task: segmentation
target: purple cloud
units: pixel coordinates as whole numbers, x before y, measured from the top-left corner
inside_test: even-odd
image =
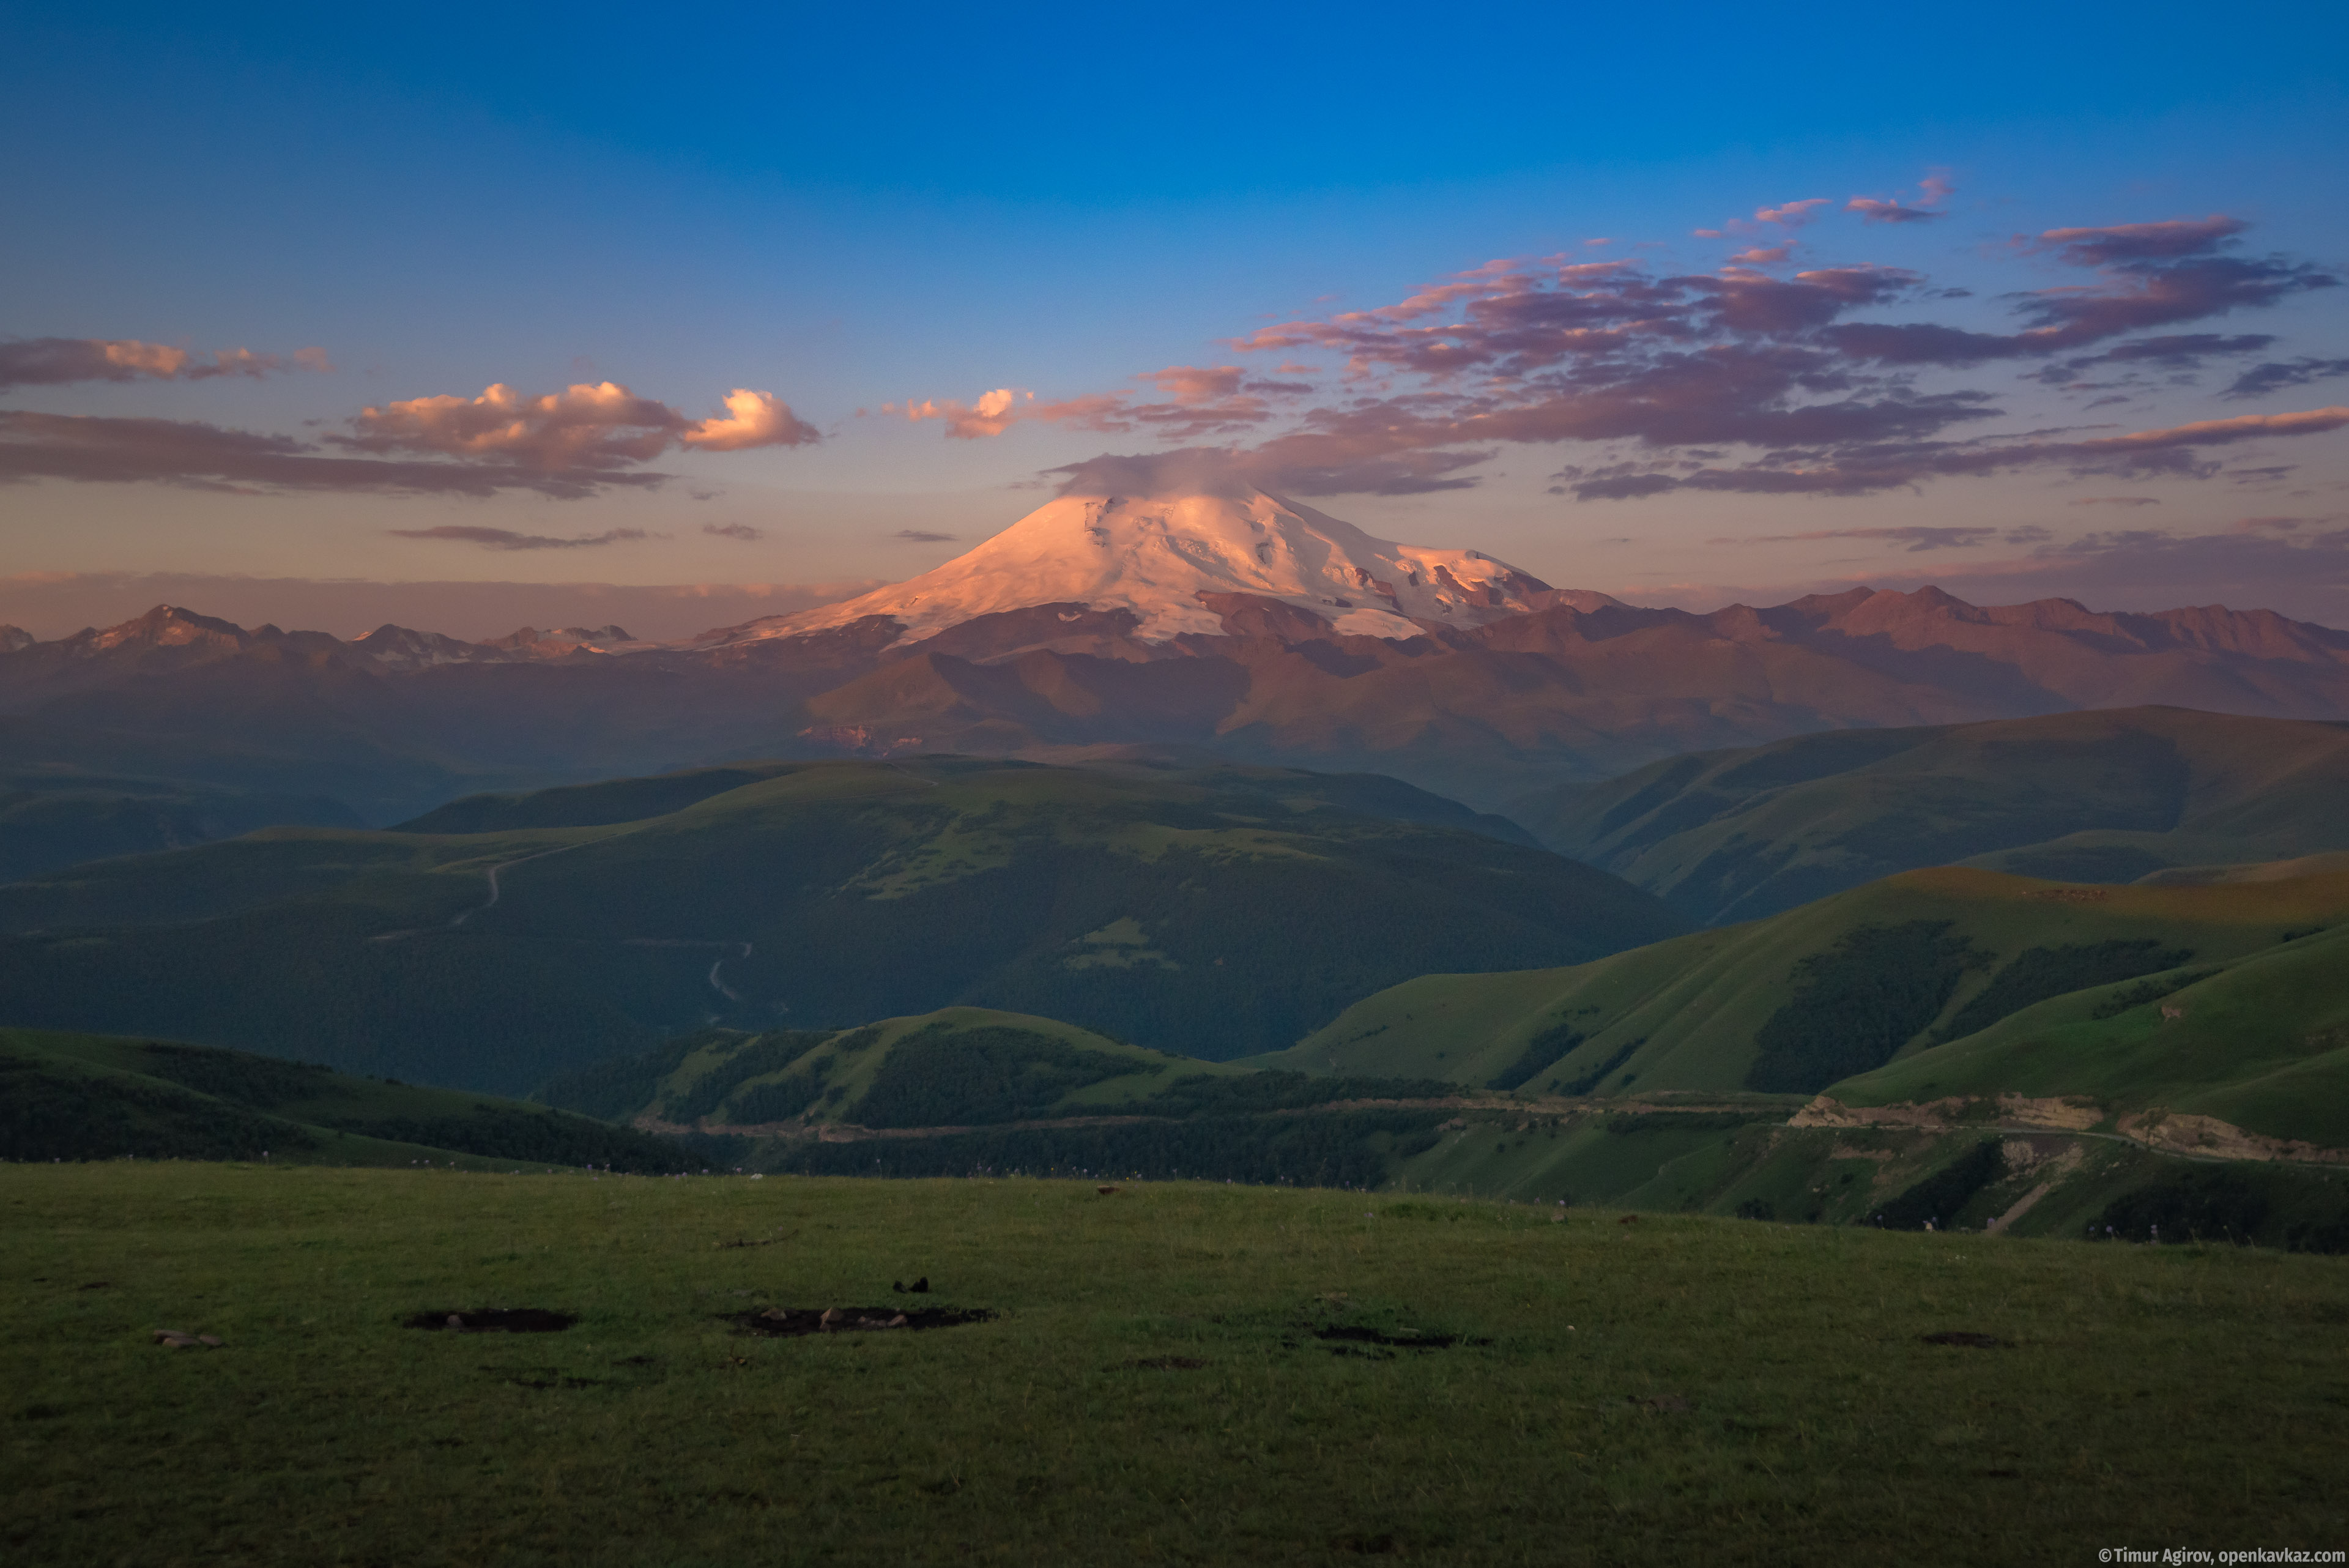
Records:
[[[560,499],[576,499],[613,486],[655,488],[669,477],[661,473],[585,465],[543,469],[503,462],[468,462],[322,455],[316,447],[293,438],[232,430],[196,421],[74,416],[0,410],[0,483],[44,478],[107,483],[160,483],[204,489],[376,492],[383,493],[491,495],[505,490],[526,490]]]
[[[331,370],[325,348],[305,348],[286,356],[256,353],[243,348],[218,350],[206,358],[177,348],[133,340],[51,337],[0,340],[0,387],[148,379],[205,379],[231,376],[255,378],[292,369]]]
[[[470,543],[493,551],[527,551],[594,547],[622,542],[639,541],[650,536],[644,530],[629,528],[612,529],[598,535],[569,537],[523,534],[497,527],[463,525],[440,525],[420,529],[397,529],[386,531],[396,536],[413,539]]]

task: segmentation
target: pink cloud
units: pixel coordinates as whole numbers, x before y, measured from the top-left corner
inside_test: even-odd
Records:
[[[1757,209],[1754,215],[1754,222],[1788,227],[1799,227],[1814,220],[1817,209],[1830,204],[1830,198],[1813,198],[1782,203],[1776,206]]]
[[[96,380],[177,379],[198,380],[232,376],[257,378],[291,369],[326,371],[333,369],[323,348],[305,348],[289,356],[256,353],[245,348],[222,349],[204,358],[178,348],[130,339],[112,340],[45,337],[0,341],[0,386],[57,385]]]
[[[946,423],[946,435],[951,439],[973,440],[999,435],[1023,416],[1014,406],[1022,395],[1009,388],[998,388],[968,404],[953,400],[931,400],[883,404],[883,413],[901,414],[910,421],[938,421]],[[1023,394],[1032,401],[1033,393]]]
[[[650,460],[675,444],[715,452],[812,443],[822,437],[771,393],[738,389],[726,399],[727,414],[692,421],[657,400],[639,397],[623,384],[609,382],[574,384],[562,392],[530,398],[500,382],[477,397],[431,396],[367,407],[349,422],[355,434],[333,438],[337,445],[368,452],[425,452],[462,459],[497,458],[546,469],[634,463]]]
[[[2244,221],[2216,213],[2201,220],[2181,219],[2142,223],[2050,229],[2042,233],[2035,242],[2021,242],[2025,249],[2055,251],[2074,265],[2093,267],[2173,259],[2213,252],[2250,226]]]
[[[1113,434],[1148,430],[1168,440],[1187,441],[1250,428],[1272,417],[1263,393],[1311,391],[1310,384],[1255,383],[1243,389],[1243,371],[1237,367],[1174,366],[1134,376],[1169,395],[1166,402],[1143,401],[1129,391],[1084,394],[1064,400],[1036,401],[1034,396],[999,388],[968,405],[949,400],[884,405],[884,410],[916,421],[942,420],[948,438],[968,440],[999,435],[1018,422],[1038,422]]]
[[[1671,274],[1643,261],[1568,261],[1563,256],[1497,259],[1402,292],[1393,303],[1278,320],[1224,341],[1239,355],[1273,354],[1298,382],[1252,379],[1239,364],[1172,366],[1135,376],[1161,396],[1118,389],[1006,410],[982,434],[1019,419],[1202,448],[1221,441],[1228,472],[1292,494],[1421,493],[1475,485],[1475,469],[1513,444],[1630,443],[1559,472],[1557,493],[1615,500],[1685,489],[1850,494],[2040,465],[2092,472],[2204,478],[2216,467],[2205,451],[2257,435],[2302,435],[2325,427],[2323,410],[2260,422],[2215,421],[2091,440],[2057,432],[1963,441],[1957,430],[2003,413],[1992,391],[1919,386],[1906,369],[2039,357],[2127,338],[2048,368],[2059,386],[2090,363],[2137,364],[2177,377],[2216,356],[2260,352],[2276,340],[2262,334],[2134,336],[2147,328],[2269,306],[2337,280],[2303,264],[2209,254],[2233,233],[2231,221],[2047,232],[2044,250],[2098,275],[2087,282],[2009,296],[2022,321],[2007,333],[1922,321],[1852,320],[1857,314],[1961,296],[1912,270],[1858,264],[1764,272],[1793,254],[1792,242],[1753,244],[1718,272]],[[1767,222],[1781,234],[1833,204],[1816,197],[1759,209],[1744,229]],[[1910,205],[1945,202],[1955,189],[1943,171],[1930,171]],[[2277,386],[2331,372],[2332,361],[2278,362]],[[916,417],[943,417],[961,406],[922,405]],[[1327,372],[1307,364],[1308,356],[1338,360]]]
[[[729,452],[771,446],[798,446],[821,441],[821,432],[795,417],[789,406],[771,393],[737,388],[726,399],[727,416],[714,416],[681,430],[677,437],[681,445],[704,451]]]
[[[1903,206],[1899,202],[1854,196],[1847,202],[1844,210],[1860,213],[1864,221],[1873,223],[1903,223],[1932,221],[1948,215],[1921,207]]]
[[[1860,213],[1864,222],[1899,224],[1933,221],[1948,214],[1934,210],[1956,191],[1944,170],[1934,170],[1920,182],[1920,196],[1913,204],[1904,204],[1897,197],[1889,200],[1854,196],[1847,202],[1844,211]]]

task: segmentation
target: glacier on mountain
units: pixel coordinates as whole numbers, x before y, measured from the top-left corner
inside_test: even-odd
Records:
[[[1400,639],[1422,634],[1423,623],[1471,627],[1539,607],[1552,589],[1530,575],[1475,550],[1444,550],[1392,543],[1311,508],[1256,491],[1232,495],[1193,493],[1145,500],[1114,495],[1062,495],[952,561],[917,576],[840,603],[754,621],[719,635],[728,642],[798,636],[884,616],[903,623],[902,639],[918,639],[985,615],[1054,603],[1133,613],[1139,639],[1156,642],[1188,634],[1220,635],[1223,620],[1202,596],[1235,594],[1279,600],[1329,620],[1340,633]]]

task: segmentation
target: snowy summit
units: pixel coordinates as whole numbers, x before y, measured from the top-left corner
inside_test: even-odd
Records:
[[[1475,550],[1443,550],[1390,543],[1310,508],[1252,489],[1237,494],[1187,493],[1144,500],[1117,495],[1064,494],[957,558],[920,576],[838,604],[751,622],[729,640],[794,636],[885,615],[905,624],[904,639],[918,639],[984,615],[1060,602],[1134,613],[1143,640],[1163,641],[1187,633],[1217,635],[1223,624],[1201,596],[1237,594],[1279,600],[1330,620],[1339,633],[1398,639],[1422,634],[1423,623],[1472,626],[1536,607],[1551,590],[1537,578]]]

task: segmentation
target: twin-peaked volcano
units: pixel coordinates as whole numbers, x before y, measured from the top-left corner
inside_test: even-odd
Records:
[[[1528,574],[1475,550],[1447,550],[1393,544],[1306,506],[1252,491],[1235,495],[1195,493],[1155,499],[1073,494],[1052,501],[957,558],[920,576],[838,604],[752,622],[716,636],[727,641],[799,636],[882,616],[898,620],[908,642],[982,617],[1049,604],[1132,613],[1138,639],[1159,643],[1185,634],[1219,635],[1226,626],[1209,602],[1215,596],[1239,595],[1287,603],[1331,623],[1339,635],[1394,639],[1416,637],[1432,626],[1473,627],[1549,605],[1557,592]],[[1571,596],[1608,603],[1603,595]]]

